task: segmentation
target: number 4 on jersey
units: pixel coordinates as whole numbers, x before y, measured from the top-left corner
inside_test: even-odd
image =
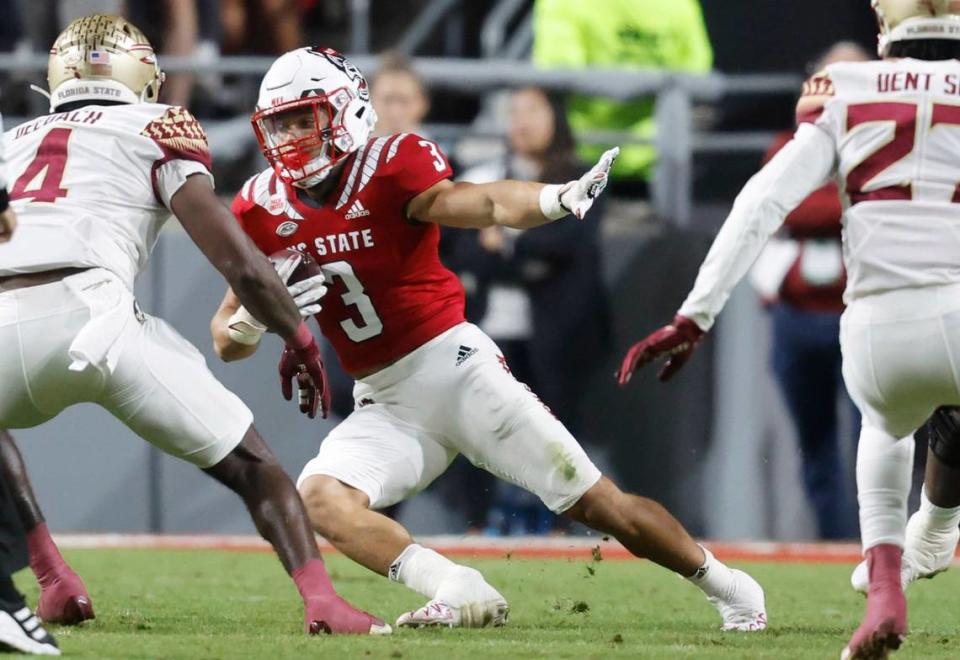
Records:
[[[17,178],[10,192],[10,200],[29,199],[35,202],[47,202],[51,203],[68,194],[68,190],[61,187],[68,154],[68,143],[73,129],[67,128],[52,128],[40,143],[36,155],[21,176]]]

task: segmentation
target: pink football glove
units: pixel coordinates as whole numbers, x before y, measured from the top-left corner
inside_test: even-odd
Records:
[[[299,410],[313,420],[319,407],[323,418],[327,417],[331,402],[331,394],[326,371],[316,339],[305,324],[301,322],[296,334],[286,345],[282,354],[279,365],[279,372],[283,397],[288,401],[292,399],[292,380],[296,377],[299,393]]]
[[[687,362],[704,333],[691,319],[677,314],[672,323],[655,331],[629,349],[617,374],[619,386],[624,386],[629,382],[634,371],[653,361],[666,357],[668,361],[658,374],[659,381],[667,381]]]

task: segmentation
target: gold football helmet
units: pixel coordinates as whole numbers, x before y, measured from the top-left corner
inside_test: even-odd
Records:
[[[93,14],[73,20],[58,36],[50,51],[47,79],[52,110],[65,103],[77,101],[112,101],[124,103],[156,102],[165,74],[160,70],[154,50],[146,36],[141,30],[122,17],[103,14]]]
[[[921,39],[960,39],[960,0],[871,0],[872,7],[877,15],[879,26],[879,35],[878,52],[881,57],[887,56],[890,44],[897,41]]]

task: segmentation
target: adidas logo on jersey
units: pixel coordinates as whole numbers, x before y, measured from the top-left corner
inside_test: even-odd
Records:
[[[350,220],[361,217],[370,215],[370,211],[364,207],[360,201],[356,200],[351,206],[345,216],[345,219]]]
[[[456,366],[460,366],[467,360],[478,352],[480,350],[477,348],[473,348],[462,345],[460,345],[458,351],[458,356],[456,362]]]

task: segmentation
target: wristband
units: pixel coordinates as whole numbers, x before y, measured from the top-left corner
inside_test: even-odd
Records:
[[[228,336],[234,342],[246,345],[256,345],[261,339],[267,328],[258,321],[242,306],[227,320]]]
[[[560,195],[566,184],[548,184],[541,189],[539,197],[539,204],[541,212],[545,217],[551,220],[557,220],[567,215],[571,212],[564,208],[560,200]]]
[[[295,350],[301,350],[305,348],[315,341],[315,337],[314,336],[305,322],[301,320],[293,336],[286,340],[287,346]]]
[[[0,188],[0,213],[6,211],[9,206],[9,194],[6,188]]]

